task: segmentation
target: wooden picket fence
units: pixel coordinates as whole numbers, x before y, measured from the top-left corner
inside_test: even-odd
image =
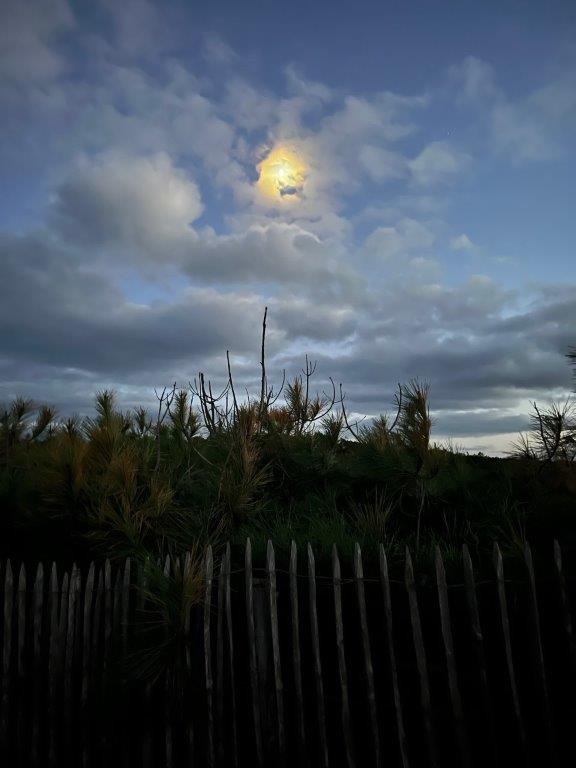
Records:
[[[479,578],[465,545],[457,582],[448,584],[443,556],[437,549],[433,574],[415,574],[411,552],[406,550],[403,578],[391,578],[385,549],[382,545],[366,573],[359,544],[345,575],[338,551],[333,547],[330,573],[318,574],[313,548],[299,555],[293,543],[285,569],[276,566],[273,543],[268,542],[265,563],[256,568],[249,540],[239,568],[228,544],[216,557],[209,546],[202,562],[202,598],[179,618],[182,664],[169,664],[155,679],[135,679],[129,672],[131,655],[138,646],[151,598],[141,589],[145,571],[130,560],[61,569],[56,565],[3,562],[0,745],[6,766],[281,766],[456,766],[573,764],[576,652],[572,618],[574,580],[565,573],[560,545],[555,541],[549,569],[537,581],[530,546],[525,546],[522,573],[505,578],[503,557],[496,543],[489,573]],[[193,566],[190,556],[164,562],[164,576],[176,579]]]

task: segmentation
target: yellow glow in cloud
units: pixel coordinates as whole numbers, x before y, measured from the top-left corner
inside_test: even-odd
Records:
[[[307,168],[304,162],[293,150],[288,147],[280,145],[271,150],[265,159],[258,164],[259,177],[257,183],[257,187],[266,197],[278,200],[296,200],[302,191],[306,176]]]

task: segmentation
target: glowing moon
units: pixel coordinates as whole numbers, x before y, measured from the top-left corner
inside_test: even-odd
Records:
[[[306,177],[307,168],[304,162],[293,149],[285,146],[276,146],[257,166],[259,174],[257,185],[258,189],[268,198],[287,201],[297,199],[302,191]]]

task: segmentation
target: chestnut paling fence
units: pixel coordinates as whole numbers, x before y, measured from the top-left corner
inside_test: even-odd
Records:
[[[367,558],[356,544],[352,564],[344,567],[337,549],[316,563],[312,546],[299,552],[293,543],[288,562],[277,568],[273,543],[257,558],[248,540],[241,568],[229,545],[216,558],[209,547],[202,564],[201,600],[175,617],[181,630],[174,636],[160,626],[157,642],[167,644],[161,674],[146,678],[134,674],[134,658],[146,659],[146,618],[151,610],[142,582],[144,571],[128,560],[61,569],[55,565],[2,563],[0,745],[8,766],[138,766],[456,766],[573,764],[576,652],[572,621],[573,580],[566,575],[560,546],[555,542],[548,562],[540,560],[537,578],[530,548],[525,546],[523,563],[505,568],[500,548],[495,543],[492,563],[476,572],[466,546],[456,567],[452,556],[448,573],[439,549],[429,574],[415,573],[410,550],[406,550],[403,578],[391,578],[385,548]],[[192,566],[190,557],[164,562],[164,574],[176,578]]]

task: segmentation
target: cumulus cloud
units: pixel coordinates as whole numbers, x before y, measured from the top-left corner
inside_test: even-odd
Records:
[[[469,237],[464,233],[463,233],[450,239],[450,246],[452,250],[457,251],[472,251],[476,247]]]
[[[454,148],[447,141],[435,141],[425,147],[420,154],[408,163],[414,182],[419,186],[431,186],[435,184],[449,182],[455,179],[469,164],[471,159],[469,155]]]
[[[84,160],[58,188],[50,212],[55,228],[68,240],[78,245],[112,249],[125,248],[135,255],[146,254],[158,257],[162,248],[169,259],[169,250],[190,232],[189,226],[202,215],[203,208],[198,187],[182,169],[175,168],[170,158],[164,152],[148,157],[136,157],[113,152],[88,160]]]

